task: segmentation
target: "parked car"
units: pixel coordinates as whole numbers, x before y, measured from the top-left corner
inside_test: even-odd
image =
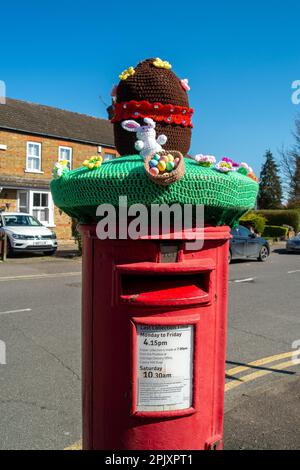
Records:
[[[240,225],[235,228],[231,230],[232,239],[230,240],[229,263],[232,259],[243,258],[255,258],[263,262],[267,260],[270,254],[270,247],[268,241],[262,237],[258,236],[247,228]]]
[[[300,252],[300,233],[297,234],[297,235],[286,241],[286,248],[287,252]]]
[[[7,251],[9,255],[19,252],[32,252],[41,251],[45,254],[54,254],[57,249],[57,241],[55,233],[43,225],[34,217],[26,213],[2,212],[0,214],[0,232],[5,232],[7,236]]]

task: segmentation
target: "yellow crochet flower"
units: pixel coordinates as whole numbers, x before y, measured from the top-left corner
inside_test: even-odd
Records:
[[[134,75],[135,71],[133,67],[131,65],[128,69],[123,71],[119,76],[120,80],[125,80],[129,77],[133,75]]]
[[[89,159],[84,160],[83,165],[84,166],[90,169],[98,168],[101,166],[102,160],[103,160],[101,156],[94,156]]]
[[[69,162],[67,161],[69,160],[63,159],[58,162],[63,166],[67,166]]]
[[[159,58],[156,58],[153,63],[154,66],[158,68],[170,69],[172,68],[171,64],[167,61],[163,61]]]

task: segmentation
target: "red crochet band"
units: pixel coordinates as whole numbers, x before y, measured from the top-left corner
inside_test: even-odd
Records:
[[[132,100],[132,101],[117,103],[114,104],[114,116],[111,123],[118,122],[129,119],[150,118],[157,122],[165,122],[169,124],[173,123],[179,125],[186,127],[193,127],[191,120],[191,117],[194,111],[192,108],[168,104],[163,104],[158,102],[152,103],[145,101],[138,101]]]

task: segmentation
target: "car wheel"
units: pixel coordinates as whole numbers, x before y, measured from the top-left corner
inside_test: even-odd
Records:
[[[6,253],[8,257],[9,257],[13,256],[14,252],[14,251],[11,245],[9,238],[7,238],[7,244]]]
[[[229,250],[228,257],[228,264],[230,264],[232,260],[232,255],[231,250]]]
[[[267,246],[263,245],[260,250],[259,256],[258,259],[259,261],[264,262],[268,259],[269,255],[269,250]]]

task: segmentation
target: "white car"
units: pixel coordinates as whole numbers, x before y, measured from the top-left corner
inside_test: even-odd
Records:
[[[57,241],[55,233],[43,225],[34,217],[27,213],[7,212],[0,212],[0,232],[5,232],[7,236],[7,251],[9,255],[19,252],[32,252],[41,251],[46,254],[54,254],[57,249]]]

